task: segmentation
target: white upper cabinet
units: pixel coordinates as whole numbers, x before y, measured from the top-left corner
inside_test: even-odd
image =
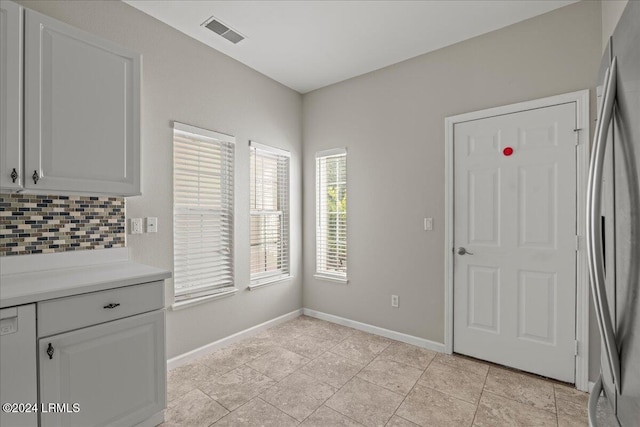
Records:
[[[25,188],[33,191],[78,192],[95,194],[140,195],[140,89],[141,55],[36,12],[25,9],[24,86],[25,115],[24,138],[25,168],[23,182]]]
[[[0,187],[12,190],[22,188],[23,179],[22,164],[22,80],[23,49],[22,36],[23,8],[14,3],[3,0],[0,4]]]
[[[21,7],[15,3],[3,0],[0,4],[0,189],[6,191],[26,190],[33,193],[80,193],[128,196],[140,194],[140,94],[141,60],[140,55],[36,12]]]

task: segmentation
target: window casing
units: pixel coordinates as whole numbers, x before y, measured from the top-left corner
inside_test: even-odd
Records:
[[[251,253],[250,270],[251,286],[257,286],[290,277],[290,258],[289,247],[290,225],[290,210],[289,206],[290,192],[290,152],[259,144],[251,140],[250,145],[250,249]]]
[[[174,288],[176,301],[181,301],[224,293],[234,289],[233,228],[234,219],[233,210],[233,175],[235,138],[230,136],[183,124],[174,122],[173,152],[174,156],[173,191],[174,199]]]
[[[346,282],[347,278],[347,154],[345,149],[336,149],[316,153],[316,277]]]

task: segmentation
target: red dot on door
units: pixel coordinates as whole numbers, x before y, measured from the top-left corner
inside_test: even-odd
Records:
[[[503,154],[506,156],[510,156],[512,155],[514,150],[510,147],[506,147],[505,149],[504,147]]]

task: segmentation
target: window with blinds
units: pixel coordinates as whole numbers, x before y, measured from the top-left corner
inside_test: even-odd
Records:
[[[250,141],[250,214],[251,286],[258,286],[288,277],[290,273],[289,257],[289,209],[290,187],[289,174],[290,156],[289,152],[260,144]]]
[[[233,258],[233,174],[235,138],[207,130],[174,122],[174,178],[173,183],[174,205],[174,277],[175,299],[179,301],[216,294],[234,289]]]
[[[316,153],[316,276],[343,281],[347,280],[347,194],[346,149],[336,149]]]

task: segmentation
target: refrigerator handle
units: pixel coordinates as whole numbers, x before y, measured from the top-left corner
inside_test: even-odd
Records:
[[[616,93],[617,75],[617,61],[614,56],[610,67],[605,74],[605,90],[599,120],[596,127],[593,147],[590,161],[587,194],[587,228],[586,232],[587,244],[587,252],[591,286],[598,325],[605,344],[605,355],[609,364],[616,390],[620,393],[620,362],[606,292],[604,266],[602,247],[602,225],[600,219],[603,169],[608,130],[612,117]]]
[[[596,382],[590,394],[588,402],[588,417],[589,427],[597,427],[597,407],[598,403],[602,390],[602,373],[600,373]]]

